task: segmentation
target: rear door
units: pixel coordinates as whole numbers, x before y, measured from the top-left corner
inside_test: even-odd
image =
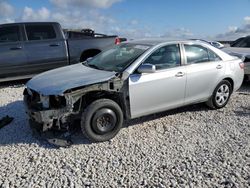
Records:
[[[220,57],[215,53],[211,50],[207,48],[200,45],[192,44],[184,44],[184,49],[185,49],[184,53],[186,58],[186,63],[187,79],[185,99],[185,104],[187,104],[202,101],[208,99],[211,95],[217,84],[222,78],[225,72],[225,65]]]
[[[47,24],[25,24],[26,40],[24,46],[26,50],[28,61],[28,71],[33,73],[37,73],[51,69],[67,65],[68,63],[67,56],[66,43],[64,39],[58,31],[57,25],[51,24]]]
[[[7,25],[5,26],[0,26],[0,79],[7,78],[5,77],[21,76],[25,70],[24,71],[23,66],[27,61],[27,59],[25,54],[24,49],[20,27],[19,25]]]

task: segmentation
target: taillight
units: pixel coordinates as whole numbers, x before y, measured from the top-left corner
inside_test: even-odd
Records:
[[[122,42],[121,41],[119,37],[118,37],[116,38],[115,39],[115,44],[118,45]]]
[[[239,65],[241,69],[244,69],[245,66],[243,62],[240,62]]]

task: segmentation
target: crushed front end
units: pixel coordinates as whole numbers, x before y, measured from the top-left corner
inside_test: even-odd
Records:
[[[24,102],[27,115],[28,113],[29,123],[32,129],[47,139],[50,143],[61,146],[68,145],[69,139],[69,133],[71,126],[75,121],[75,120],[79,119],[79,106],[80,101],[78,102],[73,99],[72,96],[65,95],[63,96],[53,96],[55,95],[44,96],[33,90],[28,88],[24,89]]]

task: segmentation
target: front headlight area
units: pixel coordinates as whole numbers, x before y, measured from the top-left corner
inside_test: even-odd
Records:
[[[65,97],[61,96],[56,96],[50,95],[52,96],[46,96],[40,95],[40,101],[42,105],[43,109],[57,109],[62,108],[66,106],[66,101]]]
[[[44,96],[40,95],[40,101],[43,109],[49,109],[50,107],[50,102],[49,98],[51,97],[47,96]]]
[[[78,117],[79,112],[74,110],[74,106],[75,100],[68,95],[43,95],[33,90],[29,89],[25,89],[24,94],[24,102],[31,126],[35,128],[39,127],[39,131],[45,132],[51,129],[56,130],[68,130],[68,129],[72,122],[74,122]]]
[[[52,95],[48,95],[48,96],[40,94],[37,92],[33,90],[27,88],[26,90],[25,88],[24,95],[26,100],[25,100],[29,108],[35,110],[40,110],[38,111],[45,110],[54,109],[58,109],[66,107],[66,99],[64,96]]]
[[[53,108],[55,109],[62,108],[66,106],[66,100],[64,96],[49,96],[49,108]]]

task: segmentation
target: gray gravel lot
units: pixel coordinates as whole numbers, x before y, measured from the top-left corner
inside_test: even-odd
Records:
[[[90,143],[79,134],[74,135],[73,139],[74,143],[70,148],[55,148],[45,142],[34,138],[27,122],[22,101],[22,95],[23,87],[3,86],[0,90],[0,118],[6,115],[15,117],[13,122],[0,130],[0,187],[120,187],[240,187],[250,187],[250,83],[246,83],[237,93],[234,93],[229,103],[224,109],[216,110],[210,110],[202,104],[195,105],[137,119],[126,123],[126,125],[113,140],[103,143]]]

